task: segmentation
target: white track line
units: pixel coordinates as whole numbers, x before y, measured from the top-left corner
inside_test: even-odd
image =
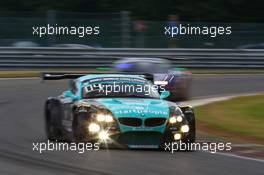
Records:
[[[254,161],[262,163],[264,163],[264,160],[260,159],[247,157],[243,156],[236,155],[231,153],[226,153],[220,152],[212,153],[208,151],[203,151],[207,153],[220,155],[229,157],[241,159],[245,160]]]
[[[184,101],[179,103],[181,106],[181,104],[184,105],[190,105],[194,107],[200,106],[215,102],[223,101],[238,97],[246,96],[250,96],[264,94],[264,90],[263,92],[249,93],[233,94],[232,95],[220,96],[216,97],[218,96],[209,97],[198,99],[196,99],[188,101]]]

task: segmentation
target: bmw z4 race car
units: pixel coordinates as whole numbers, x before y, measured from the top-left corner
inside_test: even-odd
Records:
[[[123,148],[160,148],[164,147],[165,142],[175,142],[179,141],[186,142],[195,142],[195,118],[193,110],[190,106],[180,106],[173,102],[163,100],[169,96],[169,92],[165,90],[160,94],[153,89],[152,78],[148,75],[114,74],[104,74],[92,73],[88,74],[58,73],[43,73],[43,80],[73,79],[70,82],[70,88],[57,97],[49,97],[45,103],[45,112],[46,132],[48,139],[57,141],[64,140],[76,142],[78,143],[83,142],[100,143],[105,145]]]

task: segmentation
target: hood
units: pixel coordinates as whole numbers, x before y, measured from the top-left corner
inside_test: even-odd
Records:
[[[157,117],[161,117],[168,118],[169,116],[169,107],[168,102],[159,99],[155,99],[135,98],[128,98],[130,99],[124,98],[104,98],[100,99],[96,99],[96,101],[100,104],[104,106],[112,112],[116,118],[123,117],[138,117],[142,118]]]

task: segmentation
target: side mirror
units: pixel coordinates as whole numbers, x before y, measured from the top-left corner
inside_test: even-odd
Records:
[[[72,100],[76,100],[77,99],[77,95],[76,97],[72,92],[73,91],[68,90],[66,91],[64,91],[63,96],[65,97],[72,98]]]
[[[162,92],[160,96],[161,99],[164,99],[170,96],[170,92],[165,90],[165,91]]]

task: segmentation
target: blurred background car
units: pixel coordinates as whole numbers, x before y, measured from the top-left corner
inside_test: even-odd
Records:
[[[192,73],[188,70],[186,68],[174,67],[172,63],[169,60],[161,58],[123,58],[113,64],[113,71],[120,72],[144,73],[149,73],[154,75],[154,84],[166,86],[165,87],[166,90],[170,91],[171,95],[168,98],[168,100],[175,101],[185,100],[188,99],[189,95],[189,91],[191,83]]]

